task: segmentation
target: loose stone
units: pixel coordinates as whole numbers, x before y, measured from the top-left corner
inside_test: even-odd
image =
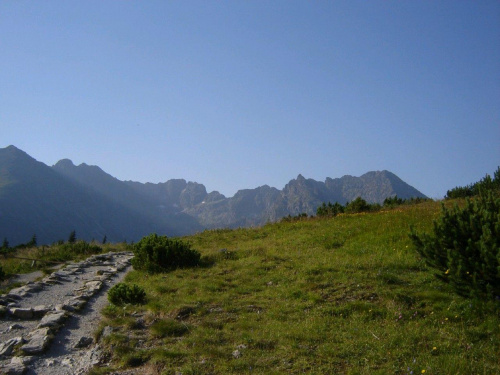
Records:
[[[82,336],[78,341],[76,345],[75,344],[75,348],[80,349],[78,348],[83,348],[87,347],[93,343],[93,339],[90,337],[88,337]]]
[[[40,328],[34,331],[30,334],[31,338],[30,337],[29,342],[22,346],[21,349],[24,353],[29,354],[38,354],[42,352],[46,349],[50,342],[52,336],[48,327]]]
[[[55,328],[61,325],[64,320],[66,317],[66,313],[63,311],[57,311],[59,312],[54,312],[48,313],[44,316],[38,325],[38,328],[44,328],[46,327],[51,328]]]
[[[0,356],[7,356],[11,354],[13,350],[14,347],[19,344],[24,342],[24,339],[21,337],[16,337],[11,339],[10,339],[4,343],[0,344]]]
[[[22,319],[32,319],[33,317],[33,309],[31,308],[20,308],[16,307],[10,309],[10,314],[17,318]]]

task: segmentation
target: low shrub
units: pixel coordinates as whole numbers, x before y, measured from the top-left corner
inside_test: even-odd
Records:
[[[1,265],[0,266],[0,281],[1,281],[5,280],[6,276],[6,274]]]
[[[365,200],[360,197],[357,197],[356,199],[346,204],[345,209],[345,213],[358,213],[374,211],[379,211],[381,207],[379,204],[373,203],[375,204],[370,204]]]
[[[199,252],[191,248],[190,244],[177,240],[170,239],[165,236],[159,236],[156,234],[152,234],[143,238],[134,245],[133,251],[135,256],[132,260],[132,264],[135,269],[154,273],[159,272],[165,272],[173,269],[180,268],[191,267],[199,265],[201,256]]]
[[[323,204],[317,208],[316,214],[320,217],[333,217],[338,215],[339,214],[344,213],[344,206],[343,206],[337,202],[333,204],[330,202],[327,204],[323,202]]]
[[[473,200],[468,199],[464,208],[460,208],[456,205],[451,209],[446,209],[443,204],[441,218],[434,222],[433,234],[417,234],[412,227],[410,236],[418,252],[426,261],[428,265],[440,271],[437,276],[441,279],[450,283],[459,294],[468,297],[476,297],[480,299],[495,299],[500,300],[500,198],[495,196],[491,191],[486,195]]]
[[[126,284],[122,283],[118,283],[109,290],[108,294],[108,298],[109,302],[117,306],[121,306],[127,304],[142,304],[146,302],[146,294],[144,289],[134,284],[135,285],[130,286]]]

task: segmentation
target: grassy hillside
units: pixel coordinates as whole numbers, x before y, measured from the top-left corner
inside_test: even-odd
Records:
[[[410,224],[420,230],[431,230],[432,220],[440,215],[440,203],[427,202],[372,214],[342,215],[329,219],[311,219],[287,223],[270,224],[258,229],[218,230],[208,231],[186,238],[203,256],[205,266],[154,275],[133,271],[127,277],[127,283],[137,284],[146,289],[149,301],[145,306],[107,307],[104,325],[116,327],[112,334],[102,339],[109,349],[115,368],[140,367],[144,373],[181,374],[234,374],[247,373],[266,374],[299,373],[322,374],[500,374],[500,331],[498,313],[491,309],[478,307],[452,293],[448,286],[437,280],[416,254],[408,237]],[[100,368],[93,371],[104,374],[112,368]]]

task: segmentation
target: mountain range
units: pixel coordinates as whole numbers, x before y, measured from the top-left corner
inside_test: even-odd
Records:
[[[396,195],[401,198],[426,197],[421,193],[389,171],[369,172],[359,177],[328,178],[323,182],[307,179],[300,175],[291,181],[281,190],[266,185],[251,189],[240,190],[232,197],[226,197],[217,191],[207,192],[204,185],[182,179],[173,179],[157,184],[118,180],[98,167],[85,164],[75,165],[68,159],[61,160],[51,167],[39,162],[13,145],[0,150],[0,240],[6,237],[11,245],[26,242],[36,233],[39,245],[65,239],[75,229],[78,238],[89,240],[101,240],[105,236],[110,241],[137,241],[143,236],[153,232],[170,236],[180,236],[207,229],[255,226],[278,220],[283,217],[302,213],[313,214],[323,202],[338,202],[344,204],[359,196],[371,203],[382,203],[385,198]]]

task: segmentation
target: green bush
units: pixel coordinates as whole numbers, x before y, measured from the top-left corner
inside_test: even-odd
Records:
[[[333,217],[338,215],[339,214],[344,213],[344,207],[336,201],[333,205],[330,201],[328,204],[324,203],[320,206],[318,207],[316,212],[317,216],[322,217]]]
[[[445,198],[447,199],[471,197],[479,195],[481,192],[484,193],[491,191],[498,193],[500,192],[500,167],[497,167],[497,169],[494,173],[493,178],[487,174],[484,178],[477,182],[463,187],[456,187],[450,190],[448,190]]]
[[[345,213],[359,213],[363,212],[376,211],[380,210],[381,206],[378,204],[368,204],[366,200],[362,199],[361,197],[357,197],[357,198],[349,203],[346,204],[345,209]]]
[[[6,276],[6,274],[1,265],[0,266],[0,281],[1,281],[5,280]]]
[[[117,306],[128,304],[141,304],[145,303],[146,299],[146,294],[143,288],[136,285],[129,286],[123,283],[118,283],[109,290],[108,294],[108,298],[109,302]]]
[[[132,260],[132,264],[135,269],[154,273],[159,272],[165,272],[174,269],[195,266],[199,264],[201,255],[198,251],[191,249],[190,245],[179,240],[174,240],[170,239],[165,236],[159,236],[156,234],[152,234],[143,238],[134,245],[133,251],[135,256]]]
[[[434,222],[434,233],[418,235],[412,227],[410,236],[418,252],[426,261],[428,265],[440,271],[438,277],[451,284],[458,293],[464,296],[488,300],[493,299],[500,300],[500,198],[490,192],[473,200],[467,200],[464,209],[455,205],[453,209],[446,209],[443,204],[441,219]]]

